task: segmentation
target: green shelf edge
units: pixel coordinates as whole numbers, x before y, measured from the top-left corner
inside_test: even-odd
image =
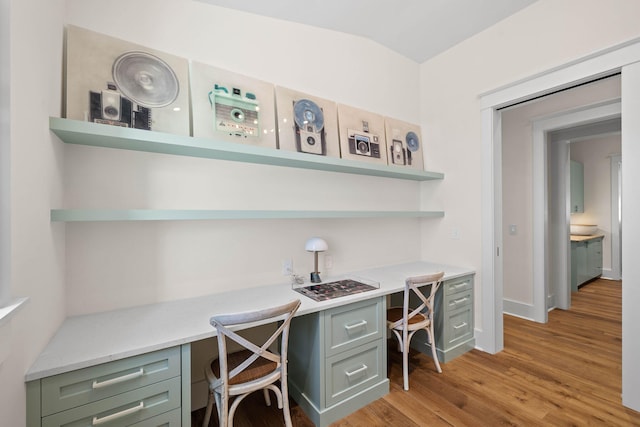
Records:
[[[440,180],[444,178],[444,173],[417,170],[397,166],[379,165],[345,159],[315,156],[310,154],[226,142],[188,136],[173,135],[166,133],[119,127],[54,117],[50,117],[49,129],[65,143],[177,155],[288,167],[401,179],[419,181]]]
[[[95,209],[51,209],[51,222],[81,222],[104,221],[164,221],[187,220],[226,220],[249,219],[306,219],[341,218],[345,219],[352,218],[431,218],[444,217],[444,211],[313,211],[291,210],[172,210],[146,209],[111,210]]]

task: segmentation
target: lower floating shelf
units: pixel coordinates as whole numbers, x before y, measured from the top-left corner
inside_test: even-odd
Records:
[[[346,219],[351,218],[431,218],[444,217],[444,211],[328,211],[276,210],[170,210],[148,209],[116,210],[92,209],[51,209],[51,221],[58,222],[124,221],[164,221],[187,220],[223,220],[246,219],[305,219],[342,218]]]

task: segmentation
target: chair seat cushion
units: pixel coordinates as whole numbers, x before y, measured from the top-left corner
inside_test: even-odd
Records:
[[[387,321],[393,323],[398,321],[403,318],[403,307],[392,307],[387,310]],[[410,326],[411,325],[428,321],[428,320],[422,313],[417,313],[414,317],[410,318],[408,322]]]
[[[229,385],[235,385],[248,382],[265,376],[275,371],[278,367],[277,363],[258,356],[258,358],[251,365],[234,377],[229,379]],[[249,350],[243,350],[235,353],[228,354],[227,358],[228,368],[229,372],[238,366],[254,353]],[[212,371],[216,378],[220,378],[220,368],[219,359],[217,358],[212,361],[211,366]]]

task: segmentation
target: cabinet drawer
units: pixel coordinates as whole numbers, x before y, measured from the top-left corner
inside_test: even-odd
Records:
[[[383,334],[383,307],[381,298],[376,298],[329,310],[325,314],[325,330],[327,346],[325,355],[330,356],[373,340],[382,338]]]
[[[129,426],[180,407],[181,401],[181,379],[177,377],[98,401],[51,415],[42,419],[42,427],[83,427],[96,425],[115,426]]]
[[[459,342],[464,341],[473,335],[473,311],[471,306],[453,311],[448,314],[445,323],[445,332],[444,337],[446,341],[446,347],[448,348],[454,346]]]
[[[180,375],[180,349],[176,347],[107,363],[42,379],[42,415],[47,416],[65,410],[96,401]]]
[[[181,409],[175,409],[168,412],[145,420],[131,425],[128,427],[181,427]]]
[[[326,398],[326,406],[330,406],[343,400],[363,390],[380,381],[380,378],[383,372],[382,367],[384,355],[382,349],[382,344],[379,340],[345,352],[327,359]]]
[[[464,277],[450,280],[444,282],[442,286],[443,286],[444,295],[451,295],[460,292],[471,290],[473,289],[473,277],[471,276]]]
[[[445,304],[447,312],[465,307],[471,305],[473,301],[472,290],[466,290],[468,291],[461,292],[454,294],[445,296]]]

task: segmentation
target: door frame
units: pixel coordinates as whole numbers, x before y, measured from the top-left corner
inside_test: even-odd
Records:
[[[503,336],[502,305],[503,294],[501,249],[502,243],[502,184],[502,173],[499,159],[501,155],[500,109],[518,103],[604,77],[621,72],[622,67],[640,61],[640,37],[550,70],[510,84],[480,95],[482,167],[482,257],[482,298],[481,327],[477,335],[477,346],[490,353],[496,353],[502,350],[504,345]]]
[[[568,179],[569,157],[568,144],[573,140],[610,133],[608,124],[611,119],[619,118],[621,114],[621,100],[616,98],[608,101],[556,114],[533,122],[533,295],[533,312],[535,322],[547,323],[549,310],[553,305],[566,310],[570,307],[570,267],[571,263],[569,241],[570,208],[567,195],[569,186]],[[557,182],[563,182],[561,188],[549,189],[549,179],[552,175],[557,178]],[[550,295],[554,296],[552,305],[548,302]],[[547,162],[551,158],[554,162]]]
[[[622,241],[622,233],[621,206],[620,201],[622,196],[621,179],[622,158],[621,154],[610,156],[611,172],[611,266],[610,279],[619,280],[622,278],[622,255],[621,251]]]

